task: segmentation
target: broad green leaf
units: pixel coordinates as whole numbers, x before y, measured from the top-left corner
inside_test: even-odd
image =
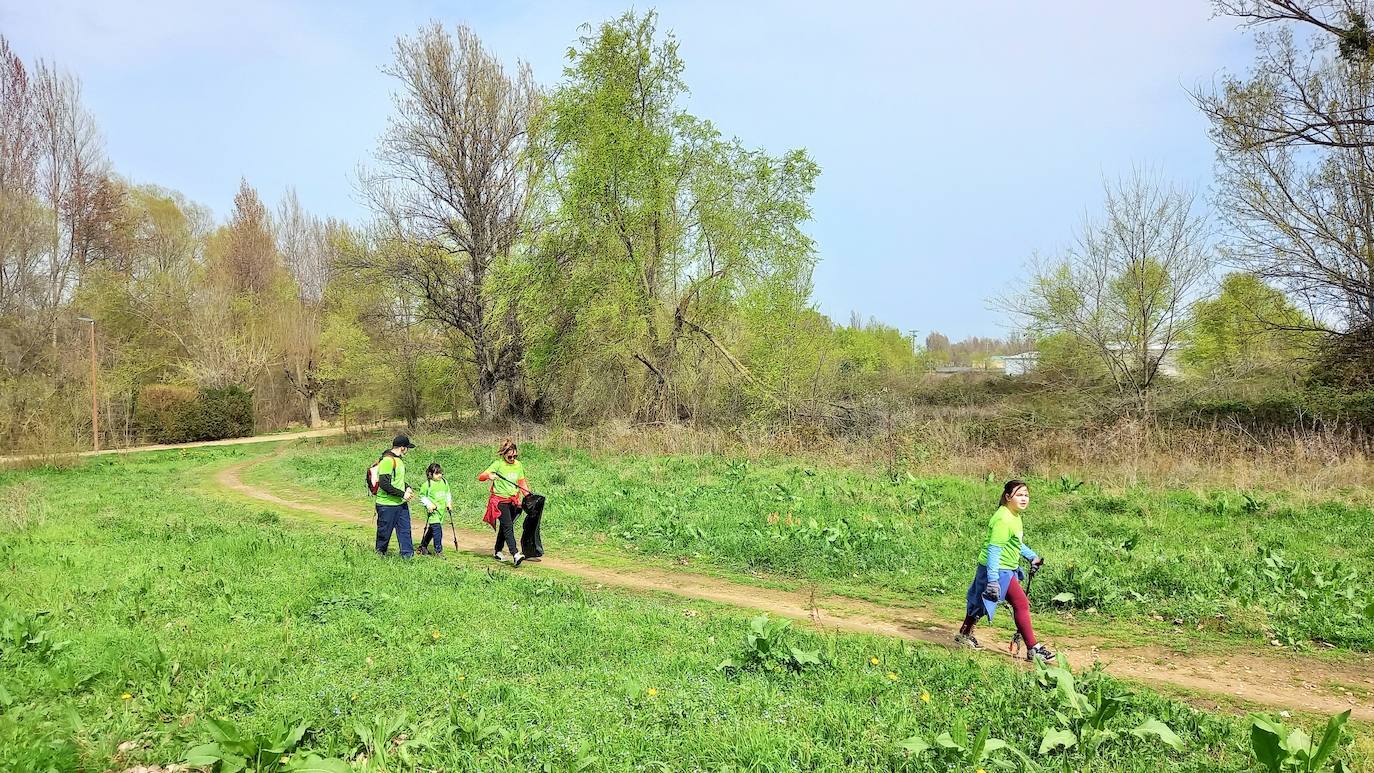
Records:
[[[1306,732],[1299,728],[1294,728],[1289,734],[1286,739],[1282,742],[1282,746],[1291,754],[1295,754],[1302,753],[1305,759],[1310,756],[1312,751],[1312,739]]]
[[[1132,735],[1142,738],[1150,736],[1156,737],[1172,748],[1177,751],[1183,751],[1184,745],[1182,739],[1178,736],[1164,723],[1154,718],[1146,719],[1139,727],[1131,731]]]
[[[280,753],[286,753],[292,751],[299,743],[309,728],[309,722],[303,721],[296,726],[285,733],[280,742],[276,744],[280,749]]]
[[[1252,751],[1257,761],[1266,767],[1269,773],[1279,773],[1287,756],[1282,744],[1281,728],[1275,728],[1272,721],[1262,717],[1258,717],[1252,720],[1251,733],[1250,732]]]
[[[1351,709],[1330,718],[1324,732],[1320,746],[1312,758],[1312,765],[1313,769],[1319,769],[1335,750],[1339,743],[1342,729],[1350,717]]]
[[[207,722],[210,734],[218,741],[226,746],[236,746],[241,740],[237,729],[233,723],[228,720],[209,718]]]
[[[898,743],[897,747],[904,750],[914,756],[919,756],[931,748],[930,744],[918,736],[914,735]]]
[[[1072,603],[1076,598],[1075,594],[1068,592],[1062,592],[1052,597],[1051,601],[1054,603]]]
[[[821,663],[819,650],[801,650],[794,646],[790,645],[788,647],[793,659],[799,668],[809,665],[818,665]]]
[[[206,766],[214,764],[222,759],[219,743],[208,743],[193,747],[185,752],[182,762],[190,766]]]
[[[1067,751],[1076,745],[1078,741],[1077,737],[1072,731],[1065,729],[1054,729],[1046,732],[1039,749],[1039,754],[1043,755],[1058,748],[1062,748]]]
[[[295,773],[352,773],[352,767],[346,762],[336,758],[323,758],[315,754],[311,754],[303,760],[293,760],[285,770]]]
[[[965,750],[965,746],[955,741],[947,730],[938,735],[935,739],[935,744],[941,748],[955,750],[962,754]]]

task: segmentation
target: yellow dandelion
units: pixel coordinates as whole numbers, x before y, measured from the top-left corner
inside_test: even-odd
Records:
[[[354,692],[351,696],[350,700],[354,702],[358,701],[358,694]]]
[[[887,678],[891,681],[897,681],[900,677],[894,672],[889,671],[887,674]]]
[[[880,664],[880,660],[877,656],[870,657],[870,664],[875,666]]]
[[[921,694],[920,699],[923,703],[930,703],[931,700],[931,696],[928,691],[923,690]]]
[[[435,630],[431,634],[432,639],[437,641],[443,635],[439,631]]]
[[[647,693],[649,697],[656,697],[658,693],[657,689],[653,687],[647,688]]]
[[[987,773],[986,769],[980,768],[977,771],[977,773]]]
[[[125,701],[131,700],[133,696],[131,694],[126,692],[121,695],[121,699]]]

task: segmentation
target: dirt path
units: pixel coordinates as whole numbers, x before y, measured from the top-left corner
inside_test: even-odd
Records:
[[[1374,722],[1374,658],[1367,657],[1357,664],[1334,664],[1308,656],[1246,651],[1225,657],[1178,654],[1161,647],[1116,646],[1101,640],[1058,640],[1058,651],[1079,667],[1100,660],[1111,675],[1167,690],[1183,690],[1207,696],[1231,698],[1265,707],[1332,714],[1351,709],[1353,718]],[[812,624],[818,628],[889,636],[950,646],[955,629],[927,610],[884,606],[852,598],[768,589],[656,566],[614,569],[553,556],[525,564],[519,571],[538,572],[552,570],[598,584],[637,591],[659,592],[762,611]],[[291,501],[243,483],[240,473],[258,460],[246,460],[221,469],[214,478],[218,486],[241,495],[283,508],[372,527],[373,515],[358,508],[321,502]],[[489,533],[459,529],[456,537],[461,550],[489,557],[493,540]],[[987,650],[987,657],[1009,657],[1001,647]],[[452,550],[454,535],[446,532],[446,549]],[[998,629],[996,641],[1001,646],[1005,631]]]

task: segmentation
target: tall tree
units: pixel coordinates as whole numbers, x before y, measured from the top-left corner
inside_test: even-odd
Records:
[[[1369,3],[1340,0],[1251,0],[1215,3],[1218,11],[1258,26],[1256,60],[1248,76],[1227,76],[1216,90],[1194,96],[1211,123],[1211,134],[1218,150],[1219,212],[1231,227],[1227,251],[1233,262],[1289,292],[1304,306],[1310,327],[1337,335],[1374,326],[1374,140],[1374,69],[1368,25]],[[1296,40],[1294,29],[1312,33],[1310,49]]]
[[[23,62],[12,50],[4,37],[0,35],[0,318],[15,313],[25,298],[32,298],[38,288],[33,285],[44,248],[43,223],[38,202],[37,176],[40,150],[33,80]]]
[[[524,338],[510,305],[501,303],[502,288],[494,286],[495,271],[502,262],[510,260],[527,241],[527,212],[538,173],[527,151],[529,126],[540,98],[529,67],[523,63],[511,74],[468,27],[460,26],[454,35],[434,24],[396,42],[394,63],[384,71],[399,81],[394,113],[377,153],[380,168],[364,182],[388,248],[388,261],[374,266],[381,280],[398,282],[406,293],[422,301],[417,310],[422,317],[443,325],[467,345],[454,349],[474,369],[473,399],[483,417],[528,414],[532,405],[523,380]]]
[[[1121,394],[1130,398],[1133,409],[1145,409],[1162,362],[1176,351],[1188,328],[1190,307],[1210,281],[1213,263],[1205,218],[1195,211],[1193,195],[1138,173],[1106,189],[1103,217],[1086,220],[1065,256],[1037,265],[1028,287],[1000,299],[1000,306],[1026,321],[1036,336],[1066,334],[1093,351]]]
[[[680,385],[701,369],[701,353],[716,353],[748,385],[758,381],[722,340],[721,326],[750,288],[766,282],[788,290],[798,312],[804,307],[815,259],[813,243],[800,227],[810,216],[808,198],[819,170],[803,150],[775,157],[723,138],[713,126],[686,113],[678,103],[686,89],[676,43],[672,36],[656,37],[655,16],[629,13],[583,36],[569,52],[571,63],[540,127],[540,144],[551,164],[550,190],[557,226],[542,240],[527,317],[539,331],[540,361],[574,379],[585,378],[588,370],[627,375],[636,367],[646,387],[633,394],[638,414],[660,419],[685,415]]]
[[[284,373],[292,388],[304,402],[306,422],[309,427],[317,427],[321,421],[319,400],[325,385],[320,369],[322,362],[319,349],[323,323],[323,294],[328,276],[331,248],[331,226],[304,211],[293,188],[288,190],[279,207],[275,221],[277,246],[286,268],[292,277],[296,291],[295,296],[282,311],[284,327]]]

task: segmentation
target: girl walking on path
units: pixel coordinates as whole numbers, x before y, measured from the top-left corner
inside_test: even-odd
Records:
[[[985,615],[990,619],[1003,599],[1010,603],[1016,627],[1027,647],[1026,659],[1052,661],[1056,655],[1036,639],[1031,623],[1029,603],[1020,583],[1019,560],[1025,557],[1037,571],[1044,561],[1023,540],[1022,513],[1029,505],[1029,491],[1026,482],[1014,480],[1005,483],[999,507],[990,520],[988,537],[979,555],[980,560],[966,598],[966,617],[955,639],[955,643],[977,649],[982,647],[971,631],[979,619]]]
[[[435,461],[429,465],[426,471],[426,482],[420,487],[419,497],[422,504],[426,509],[427,517],[426,529],[418,550],[420,554],[425,554],[430,543],[433,543],[434,554],[443,557],[443,537],[442,526],[444,510],[452,515],[452,496],[449,486],[444,478],[441,465]]]
[[[500,553],[504,545],[510,554],[513,565],[518,567],[525,558],[514,535],[514,521],[522,503],[524,492],[528,490],[523,466],[518,459],[518,450],[514,441],[507,437],[502,443],[498,451],[498,459],[477,477],[479,481],[490,482],[490,495],[483,520],[497,530],[493,557],[498,561],[505,560]]]

